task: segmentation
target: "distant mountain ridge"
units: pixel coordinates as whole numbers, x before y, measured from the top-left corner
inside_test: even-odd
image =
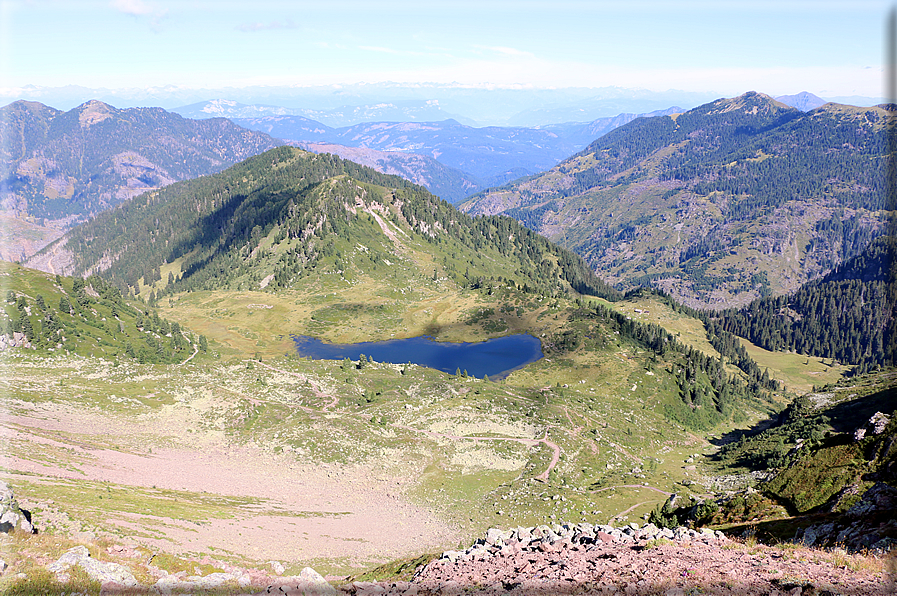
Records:
[[[752,91],[736,98],[722,99],[678,115],[636,120],[612,131],[547,172],[480,193],[460,206],[470,214],[505,214],[582,255],[600,274],[620,287],[651,283],[689,306],[719,308],[744,304],[759,296],[789,292],[854,255],[885,228],[885,174],[882,156],[887,111],[881,107],[861,108],[830,103],[806,113]]]
[[[522,127],[470,127],[454,120],[426,122],[369,122],[341,128],[334,128],[302,116],[265,116],[257,118],[233,118],[234,122],[246,128],[260,131],[297,144],[322,143],[394,153],[417,154],[431,158],[446,166],[464,174],[467,180],[475,184],[466,195],[446,194],[429,185],[430,190],[451,202],[488,187],[503,184],[518,177],[535,174],[553,166],[560,160],[581,149],[601,135],[639,117],[649,117],[679,113],[681,108],[673,107],[646,114],[621,114],[588,122],[571,122],[532,128]]]
[[[91,101],[65,113],[39,103],[20,101],[0,108],[0,148],[4,178],[0,192],[0,209],[4,215],[64,229],[146,191],[157,189],[177,181],[217,171],[282,143],[265,134],[244,129],[225,119],[193,121],[159,108],[134,108],[121,110],[99,101]]]
[[[827,101],[811,93],[805,91],[800,93],[792,95],[784,95],[775,97],[776,100],[805,112],[820,107],[826,103]]]
[[[364,165],[386,174],[398,175],[416,184],[426,187],[430,192],[451,203],[455,203],[469,196],[483,187],[482,182],[470,175],[442,164],[436,160],[425,155],[395,151],[382,151],[361,147],[350,147],[327,143],[297,143],[304,149],[317,153],[329,153],[350,161]]]
[[[586,122],[623,113],[645,113],[675,105],[691,108],[718,97],[719,93],[672,90],[662,92],[616,87],[590,88],[510,88],[429,83],[407,84],[385,82],[373,84],[327,85],[305,87],[283,86],[251,86],[239,88],[205,89],[170,85],[127,89],[89,88],[77,86],[55,87],[28,86],[5,90],[9,101],[28,99],[67,110],[94,98],[121,107],[156,106],[175,111],[197,104],[224,99],[245,105],[280,106],[289,109],[315,110],[319,115],[305,114],[311,118],[335,127],[349,126],[367,120],[387,120],[383,117],[354,118],[353,110],[366,106],[372,108],[380,104],[408,105],[409,101],[422,105],[435,100],[443,113],[414,119],[436,121],[452,118],[464,124],[531,127],[562,122]]]
[[[297,116],[316,120],[331,126],[346,126],[350,123],[378,121],[400,122],[433,121],[452,119],[475,125],[474,121],[457,114],[446,111],[440,107],[438,100],[418,100],[379,102],[361,105],[347,105],[328,109],[312,108],[285,107],[253,104],[243,104],[232,100],[216,99],[171,109],[171,111],[191,119],[203,119],[217,117],[225,117],[231,119],[257,118],[268,116]]]

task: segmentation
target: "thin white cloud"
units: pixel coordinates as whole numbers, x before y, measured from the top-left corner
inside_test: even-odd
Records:
[[[146,16],[154,14],[154,8],[142,0],[111,0],[110,5],[112,8],[122,13],[134,16]]]
[[[428,52],[409,50],[401,50],[379,46],[371,46],[363,45],[361,46],[357,46],[357,49],[364,51],[380,53],[398,56],[429,57],[427,58],[440,57],[451,57],[451,55],[441,52]]]
[[[391,48],[382,47],[378,46],[357,46],[362,50],[374,52],[391,54],[396,55],[400,55],[405,53]]]
[[[154,5],[143,0],[111,0],[109,6],[115,10],[138,19],[149,19],[150,28],[157,33],[161,30],[162,21],[167,17],[168,10],[164,8],[159,8]]]
[[[237,30],[245,32],[255,32],[269,30],[297,29],[299,28],[297,24],[291,20],[288,19],[282,22],[280,21],[273,21],[269,23],[250,23],[242,24],[236,27]]]

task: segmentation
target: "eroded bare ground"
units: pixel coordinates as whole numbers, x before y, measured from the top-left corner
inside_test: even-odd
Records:
[[[348,559],[363,564],[397,558],[458,540],[452,530],[431,512],[406,500],[402,478],[365,465],[323,467],[298,464],[292,456],[267,453],[259,447],[233,445],[209,432],[193,438],[188,446],[174,439],[172,447],[135,448],[134,439],[159,431],[161,425],[174,436],[186,431],[183,420],[163,416],[131,421],[103,419],[56,404],[48,403],[35,406],[31,415],[7,415],[2,428],[6,444],[15,447],[2,464],[14,484],[28,483],[46,486],[50,496],[54,487],[74,487],[77,483],[110,483],[117,492],[135,487],[135,502],[143,500],[145,510],[121,514],[109,512],[104,530],[120,536],[134,536],[141,543],[174,553],[203,553],[221,551],[251,560],[295,560]],[[214,512],[198,506],[191,516],[190,494],[222,496],[230,500]],[[177,492],[188,505],[176,514],[164,515],[165,508],[153,507],[153,500],[178,499]],[[77,462],[62,463],[46,456],[52,449],[77,451]],[[25,499],[22,505],[45,510],[48,504]],[[97,442],[107,443],[107,449],[93,446]]]
[[[165,552],[200,556],[210,554],[249,564],[271,560],[317,564],[323,570],[347,571],[459,543],[460,531],[428,508],[412,502],[409,493],[427,460],[397,449],[379,451],[383,458],[367,457],[372,447],[367,445],[351,458],[318,457],[310,453],[314,443],[329,441],[329,448],[350,451],[353,438],[337,428],[328,441],[323,416],[339,416],[328,411],[337,402],[334,396],[306,390],[309,406],[301,406],[269,414],[276,421],[266,442],[256,429],[241,436],[233,431],[269,404],[265,394],[231,382],[218,397],[174,378],[127,375],[110,387],[94,387],[103,372],[68,362],[56,384],[21,363],[4,371],[0,420],[2,476],[15,487],[22,507],[33,511],[36,525],[46,531],[75,536],[79,531]],[[298,412],[294,423],[286,421],[292,437],[308,438],[311,445],[293,447],[282,433],[287,412]]]
[[[497,516],[488,505],[512,508],[512,500],[538,514],[534,506],[567,507],[563,501],[550,500],[543,481],[578,444],[535,416],[511,416],[493,401],[476,402],[471,388],[385,368],[373,370],[390,384],[402,379],[403,386],[381,401],[367,402],[372,389],[348,382],[341,365],[285,361],[269,365],[244,361],[169,369],[67,357],[0,360],[0,440],[3,446],[0,477],[8,480],[44,535],[103,544],[103,556],[132,552],[151,583],[165,574],[148,563],[146,553],[175,553],[250,577],[256,594],[309,564],[339,584],[348,575],[387,561],[447,550],[469,542],[472,530],[458,514],[491,515],[492,525],[524,524],[519,514]],[[758,558],[752,549],[668,545],[651,549],[608,546],[606,551],[568,549],[527,555],[516,553],[450,566],[435,561],[411,584],[379,584],[375,588],[399,592],[455,593],[465,590],[524,593],[615,590],[643,594],[700,593],[708,585],[726,594],[791,593],[801,579],[823,578],[841,594],[880,593],[887,579],[884,563],[824,562],[778,549]],[[589,493],[593,499],[628,488],[662,501],[668,492],[646,484],[612,486]],[[506,500],[489,495],[489,488],[513,480],[521,487]],[[16,543],[32,549],[43,567],[53,561],[25,540]],[[767,571],[778,564],[780,576],[768,576]]]

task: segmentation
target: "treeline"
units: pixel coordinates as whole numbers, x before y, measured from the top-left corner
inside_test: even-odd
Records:
[[[686,426],[705,429],[738,415],[738,404],[750,403],[756,407],[766,407],[771,401],[771,394],[778,388],[776,382],[769,379],[768,373],[749,374],[747,381],[726,371],[724,360],[706,354],[682,343],[660,325],[635,321],[624,314],[599,304],[575,309],[571,315],[569,328],[547,341],[548,349],[560,352],[572,351],[582,346],[601,348],[606,346],[609,338],[617,334],[623,339],[634,342],[653,353],[652,361],[657,364],[663,361],[669,363],[669,371],[675,379],[678,390],[678,401],[664,404],[664,412],[666,416]]]
[[[806,284],[790,295],[762,297],[741,308],[718,311],[702,311],[683,306],[661,291],[655,289],[639,288],[626,296],[647,292],[657,296],[677,311],[699,319],[704,323],[709,340],[715,349],[763,386],[767,371],[761,371],[749,356],[736,336],[744,338],[756,345],[770,351],[790,351],[853,365],[855,375],[881,367],[897,365],[897,246],[897,239],[889,236],[879,236],[868,245],[862,253],[837,267],[823,278]]]
[[[717,190],[735,198],[729,203],[726,215],[731,220],[750,219],[760,207],[776,207],[795,198],[831,197],[846,208],[863,208],[874,211],[887,208],[885,160],[880,159],[886,147],[883,127],[876,111],[868,110],[860,122],[852,118],[838,118],[826,112],[791,118],[766,134],[759,135],[750,131],[740,134],[734,130],[729,147],[722,143],[715,151],[694,143],[683,146],[677,154],[666,161],[660,178],[684,181],[698,181],[691,187],[696,194],[707,195]]]
[[[679,115],[675,120],[670,117],[638,119],[600,138],[578,155],[593,154],[598,163],[590,169],[574,174],[574,186],[558,194],[577,195],[596,187],[625,184],[645,175],[637,169],[626,178],[615,178],[663,146],[676,148],[659,163],[658,180],[676,180],[701,197],[720,191],[731,199],[722,207],[728,221],[754,218],[760,210],[777,207],[794,198],[830,197],[846,208],[863,208],[874,211],[887,208],[885,160],[879,159],[886,147],[882,118],[874,108],[855,116],[822,111],[807,115],[795,109],[775,105],[757,94],[747,94],[738,99],[744,105],[732,110],[720,109],[720,101],[708,104]]]
[[[722,285],[733,291],[753,290],[741,263],[727,268],[713,267],[711,262],[726,257],[748,233],[752,222],[767,221],[774,209],[794,205],[797,218],[807,203],[842,206],[830,218],[819,222],[806,248],[810,267],[829,268],[855,255],[881,231],[880,212],[888,208],[886,181],[886,113],[882,109],[830,106],[804,113],[752,92],[737,98],[719,100],[672,117],[640,118],[608,133],[553,170],[568,177],[544,176],[535,183],[518,182],[502,188],[519,205],[505,212],[528,227],[544,231],[557,214],[592,223],[567,229],[565,237],[584,258],[606,267],[623,269],[629,284],[652,283],[656,277],[667,277],[678,268],[692,285],[688,291],[700,297]],[[614,211],[615,199],[627,193],[653,192],[671,209],[692,210],[691,197],[711,201],[715,207],[699,217],[714,225],[704,237],[684,236],[683,243],[656,245],[630,265],[618,245],[657,235],[657,212]],[[761,249],[781,254],[795,238],[765,223],[769,235]],[[592,217],[591,206],[608,217]],[[681,193],[677,206],[669,200]],[[572,207],[580,206],[581,217]],[[647,214],[645,221],[634,221]]]

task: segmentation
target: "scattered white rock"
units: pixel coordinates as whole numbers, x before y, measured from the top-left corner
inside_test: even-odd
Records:
[[[102,562],[92,558],[87,548],[81,544],[71,549],[64,554],[54,563],[47,566],[48,570],[56,574],[59,581],[64,583],[69,580],[68,571],[75,566],[81,567],[90,578],[104,585],[113,584],[124,587],[136,587],[138,583],[133,575],[127,567],[113,562]]]

